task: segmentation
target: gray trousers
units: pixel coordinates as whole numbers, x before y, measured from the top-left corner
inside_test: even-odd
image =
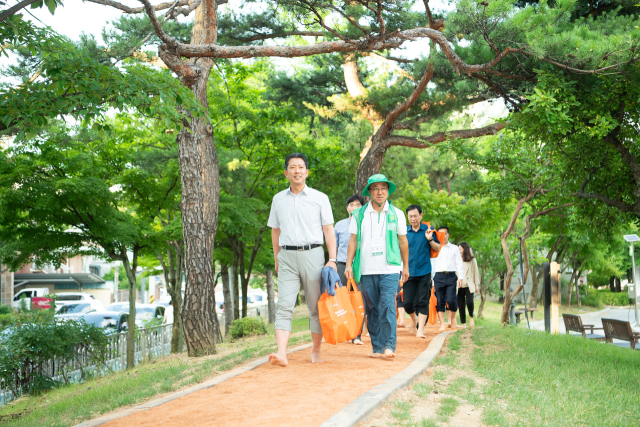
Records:
[[[312,333],[321,334],[322,330],[319,322],[318,303],[320,296],[321,272],[324,265],[324,252],[322,246],[306,251],[293,251],[281,250],[278,254],[278,300],[275,324],[275,329],[290,331],[293,312],[301,283],[303,287],[310,316],[309,327]]]

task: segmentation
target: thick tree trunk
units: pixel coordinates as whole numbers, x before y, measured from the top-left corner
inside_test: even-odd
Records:
[[[230,283],[229,266],[223,264],[221,272],[223,288],[224,305],[225,325],[225,330],[224,334],[227,335],[229,331],[229,328],[233,321],[233,313],[231,301],[231,294]]]
[[[366,185],[370,176],[380,173],[383,164],[384,156],[386,153],[387,149],[383,141],[375,133],[370,139],[364,151],[366,152],[359,165],[356,174],[356,180],[354,189],[355,193],[360,194]]]
[[[268,311],[268,323],[275,323],[275,316],[276,312],[274,292],[274,288],[273,271],[268,269],[266,272],[266,287],[267,291]]]

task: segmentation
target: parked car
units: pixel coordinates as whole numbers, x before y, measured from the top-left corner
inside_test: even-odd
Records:
[[[76,304],[67,304],[60,307],[57,311],[54,317],[60,319],[77,319],[81,315],[85,313],[94,312],[99,310],[94,309],[90,303],[78,303]]]
[[[84,302],[88,303],[94,301],[100,304],[100,310],[104,310],[104,308],[100,302],[96,300],[93,296],[87,293],[83,292],[63,292],[55,294],[56,298],[55,304],[57,309],[64,305],[77,303]]]
[[[25,288],[17,293],[14,297],[11,304],[12,308],[20,308],[24,305],[27,309],[31,309],[32,299],[35,298],[42,298],[50,292],[48,288]]]
[[[92,324],[98,327],[105,329],[105,332],[109,334],[114,333],[119,333],[127,330],[129,314],[123,312],[107,311],[102,311],[98,312],[94,312],[84,313],[79,316],[77,320],[83,319],[88,324]]]
[[[161,318],[164,316],[165,308],[164,306],[156,304],[135,304],[136,312],[136,325],[142,326],[142,321],[160,317]],[[120,302],[116,303],[112,303],[107,307],[107,311],[112,311],[129,313],[130,308],[128,302]]]

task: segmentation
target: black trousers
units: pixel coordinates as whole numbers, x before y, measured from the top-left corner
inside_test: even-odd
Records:
[[[431,289],[431,274],[421,276],[411,277],[405,282],[403,287],[404,305],[405,311],[409,314],[416,313],[429,316],[429,301]]]
[[[457,311],[458,306],[457,297],[457,275],[454,273],[437,272],[434,277],[434,283],[435,293],[437,300],[437,312],[443,312],[447,309],[454,312]]]
[[[466,306],[469,313],[469,317],[473,318],[474,306],[474,293],[471,293],[469,287],[462,287],[458,289],[458,305],[460,309],[459,313],[460,315],[460,319],[462,324],[466,324],[465,301],[466,298]]]

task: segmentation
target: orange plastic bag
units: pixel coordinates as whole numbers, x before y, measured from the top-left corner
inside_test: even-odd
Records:
[[[396,304],[396,320],[399,321],[400,319],[400,315],[399,310],[397,304],[397,298],[398,294],[397,293],[395,298]],[[399,283],[400,288],[401,288],[399,293],[401,301],[403,302],[403,283],[401,279]]]
[[[443,243],[444,239],[445,232],[435,231],[435,228],[434,230],[435,234],[438,241],[438,242]],[[431,253],[430,257],[433,258],[437,258],[439,254],[439,251],[434,251],[436,250],[431,249]],[[430,222],[421,222],[427,226],[433,228],[430,224]]]
[[[364,320],[365,314],[365,309],[362,294],[358,289],[354,280],[352,278],[348,279],[347,288],[350,302],[354,311],[355,318],[357,327],[357,331],[355,336],[350,339],[355,339],[361,331]]]
[[[434,288],[432,285],[431,297],[430,295],[429,306],[428,323],[432,325],[436,324],[437,312],[437,303]]]
[[[357,323],[354,310],[351,303],[347,287],[336,287],[336,296],[331,296],[326,292],[321,296],[318,303],[319,319],[324,339],[326,343],[335,345],[355,338],[361,329],[356,329]]]

